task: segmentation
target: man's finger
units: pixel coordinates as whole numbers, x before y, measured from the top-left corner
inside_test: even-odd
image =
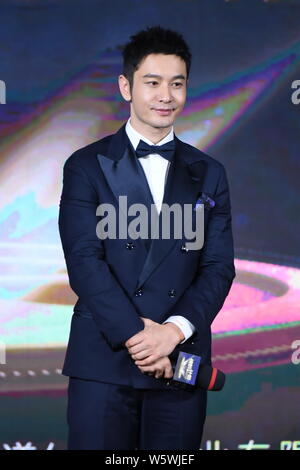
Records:
[[[156,356],[152,355],[150,357],[149,355],[146,359],[140,360],[136,360],[135,363],[136,365],[141,366],[145,366],[150,365],[154,362],[158,360],[158,358]]]
[[[165,369],[164,376],[166,378],[172,378],[173,376],[173,370],[171,366],[167,366]]]
[[[146,349],[145,349],[137,353],[131,354],[132,359],[136,361],[141,361],[145,359],[150,356],[151,352],[150,350]]]
[[[162,375],[163,375],[164,371],[163,368],[159,367],[156,368],[154,365],[152,365],[148,366],[140,367],[140,369],[142,372],[146,372],[148,373],[150,372],[154,374],[158,373]]]
[[[143,332],[140,332],[138,333],[125,342],[125,345],[127,348],[135,346],[143,341],[144,339],[142,335]]]
[[[151,346],[148,341],[144,340],[142,341],[136,345],[129,348],[128,349],[129,354],[137,354],[146,350],[148,350],[152,347]]]

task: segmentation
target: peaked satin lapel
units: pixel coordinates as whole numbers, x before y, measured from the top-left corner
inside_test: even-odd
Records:
[[[131,153],[132,146],[125,130],[126,122],[113,136],[107,149],[104,154],[99,151],[97,157],[105,177],[118,203],[120,196],[127,195],[127,207],[136,203],[141,203],[148,207],[150,214],[150,206],[154,203],[145,174],[141,166]],[[163,201],[170,206],[174,203],[179,203],[183,209],[183,204],[195,204],[197,197],[201,191],[206,169],[206,162],[200,151],[191,147],[188,152],[185,143],[181,141],[174,135],[176,145],[174,159],[169,168]],[[139,238],[135,241],[141,245],[145,251],[145,262],[138,278],[137,289],[143,284],[168,254],[175,244],[182,242],[177,239],[164,239],[160,238],[151,240],[150,248],[148,252],[143,240]],[[190,168],[196,164],[197,168],[197,176],[193,177]],[[158,220],[161,227],[161,212]]]
[[[127,196],[127,209],[134,204],[138,203],[146,206],[150,210],[151,204],[155,204],[145,175],[142,167],[136,158],[131,143],[126,135],[121,135],[120,131],[124,128],[124,134],[127,134],[123,125],[122,128],[113,136],[111,144],[107,151],[107,155],[97,154],[97,157],[105,177],[119,205],[119,196]],[[139,238],[134,242],[142,245],[146,250],[147,240]],[[127,211],[123,211],[122,204],[120,207],[126,222],[128,224]]]
[[[154,204],[150,190],[145,176],[142,167],[139,167],[139,163],[130,156],[130,149],[126,148],[120,160],[116,162],[105,156],[100,154],[97,155],[100,165],[104,173],[106,179],[118,202],[119,202],[119,196],[127,196],[127,203],[128,207],[135,203],[140,203],[145,205]]]

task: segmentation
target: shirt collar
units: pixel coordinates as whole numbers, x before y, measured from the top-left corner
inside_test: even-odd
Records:
[[[129,139],[130,139],[131,143],[134,148],[135,151],[141,139],[142,140],[150,145],[158,145],[156,146],[162,145],[174,139],[174,134],[173,125],[170,131],[162,140],[155,144],[135,130],[132,126],[130,122],[130,116],[126,124],[125,129]]]

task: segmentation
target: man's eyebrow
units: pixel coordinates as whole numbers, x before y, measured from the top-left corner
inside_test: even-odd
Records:
[[[144,77],[141,78],[163,78],[160,75],[156,74],[149,73],[142,76]],[[172,80],[175,79],[184,79],[187,77],[183,76],[185,75],[179,74],[177,75],[176,75],[171,78]]]

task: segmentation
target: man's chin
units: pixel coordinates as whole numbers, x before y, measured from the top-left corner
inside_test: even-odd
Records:
[[[173,126],[175,119],[157,119],[159,120],[152,121],[150,125],[155,128],[167,128]]]

